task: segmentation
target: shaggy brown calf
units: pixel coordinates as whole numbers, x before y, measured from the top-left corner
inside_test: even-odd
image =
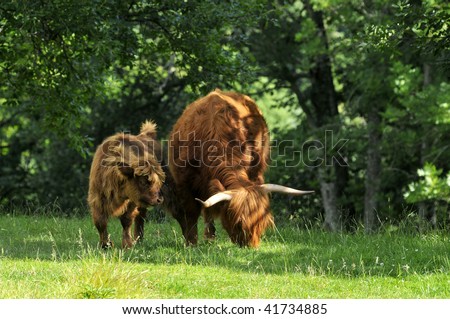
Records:
[[[274,224],[269,205],[269,192],[277,192],[300,195],[312,192],[301,191],[279,185],[264,184],[264,173],[268,165],[269,153],[269,135],[267,126],[262,114],[254,101],[247,96],[238,93],[216,90],[189,105],[173,127],[169,142],[169,168],[175,184],[176,202],[169,205],[173,216],[179,223],[188,244],[195,244],[197,240],[197,221],[202,212],[205,222],[205,237],[214,238],[215,234],[214,219],[219,218],[232,241],[241,246],[257,247],[265,229]]]
[[[103,249],[113,246],[106,227],[110,216],[119,217],[123,228],[122,247],[127,248],[132,247],[135,240],[142,239],[144,234],[144,222],[146,207],[162,203],[163,199],[160,193],[160,189],[165,179],[165,175],[160,165],[161,155],[161,147],[156,141],[156,125],[148,121],[142,124],[140,134],[136,136],[130,134],[118,133],[104,140],[102,144],[98,147],[94,156],[90,174],[88,201],[93,219],[100,236],[100,244]],[[135,221],[134,241],[131,235],[131,226]]]

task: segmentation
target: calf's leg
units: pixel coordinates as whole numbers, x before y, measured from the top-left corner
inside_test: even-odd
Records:
[[[134,237],[136,241],[142,241],[144,237],[144,231],[145,221],[147,210],[148,209],[140,207],[138,208],[139,214],[135,217],[134,222]]]
[[[110,239],[107,229],[108,218],[108,214],[106,212],[99,210],[95,210],[92,215],[94,224],[96,227],[98,231],[100,239],[100,244],[101,248],[105,249],[110,248],[114,246],[112,241]]]
[[[135,204],[130,203],[127,208],[124,214],[120,216],[120,220],[123,228],[122,239],[122,248],[129,248],[133,247],[134,243],[133,239],[131,235],[131,227],[135,218],[138,214],[139,213],[137,208]]]

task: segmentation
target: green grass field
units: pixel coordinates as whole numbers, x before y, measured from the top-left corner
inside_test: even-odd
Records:
[[[220,230],[217,241],[210,243],[202,241],[197,247],[185,247],[177,224],[171,221],[160,224],[146,223],[146,237],[143,243],[130,250],[125,251],[116,248],[105,252],[97,248],[97,233],[89,217],[81,218],[64,218],[2,214],[0,218],[0,298],[281,298],[450,298],[450,250],[449,235],[441,232],[422,234],[387,233],[368,236],[361,234],[332,234],[314,230],[307,231],[284,227],[269,231],[263,239],[260,249],[242,249],[232,244],[224,232]],[[111,236],[115,243],[120,245],[121,232],[119,220],[111,220],[110,225]]]

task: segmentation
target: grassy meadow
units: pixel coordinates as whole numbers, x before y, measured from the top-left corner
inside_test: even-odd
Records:
[[[361,234],[332,234],[314,230],[301,230],[290,227],[281,227],[267,232],[259,249],[242,249],[232,244],[224,232],[219,228],[218,239],[212,243],[201,241],[197,247],[185,248],[178,225],[173,221],[158,224],[150,222],[146,224],[146,237],[144,242],[129,250],[114,249],[103,251],[97,248],[97,233],[89,217],[69,218],[0,213],[0,298],[270,298],[450,298],[450,251],[449,234],[441,232],[432,232],[424,234],[400,232],[387,232],[369,236]],[[121,234],[120,223],[117,219],[110,222],[110,233],[115,244],[120,246]]]

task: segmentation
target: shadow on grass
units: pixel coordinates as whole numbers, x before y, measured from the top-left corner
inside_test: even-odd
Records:
[[[98,235],[89,218],[66,218],[21,216],[0,216],[0,258],[69,261],[93,258],[119,258],[123,261],[134,263],[145,263],[151,265],[187,265],[191,266],[225,268],[240,272],[262,274],[266,273],[279,275],[295,273],[314,276],[339,276],[352,278],[366,276],[405,276],[415,274],[450,273],[450,254],[448,234],[441,233],[417,234],[380,234],[368,236],[361,234],[335,234],[325,233],[318,230],[308,231],[284,227],[275,231],[269,231],[263,239],[260,249],[240,248],[230,242],[225,232],[219,228],[218,239],[213,242],[201,241],[197,247],[186,247],[177,224],[171,221],[159,224],[147,223],[144,241],[128,251],[115,248],[105,251],[97,248]],[[112,220],[109,225],[111,235],[116,244],[120,244],[121,229],[118,220]]]

